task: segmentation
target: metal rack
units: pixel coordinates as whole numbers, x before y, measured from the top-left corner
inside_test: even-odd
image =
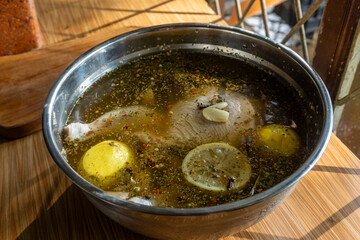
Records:
[[[285,36],[281,43],[284,44],[289,41],[294,34],[299,31],[303,55],[305,60],[308,62],[310,61],[309,57],[309,53],[307,45],[305,30],[304,24],[314,13],[321,5],[325,0],[316,0],[306,12],[303,16],[300,0],[294,0],[294,8],[296,14],[297,22],[292,28],[290,32]],[[251,0],[246,8],[243,13],[241,6],[241,0],[235,0],[235,6],[238,18],[238,22],[236,26],[239,27],[244,28],[244,21],[248,14],[251,8],[254,4],[256,0]],[[269,38],[269,22],[267,14],[266,0],[260,0],[262,20],[263,20],[265,31],[265,35]],[[208,4],[215,4],[215,10],[217,14],[221,16],[220,4],[219,0],[210,0]]]

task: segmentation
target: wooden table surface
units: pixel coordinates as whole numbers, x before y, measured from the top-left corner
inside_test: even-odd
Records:
[[[48,152],[40,131],[26,137],[12,141],[0,143],[0,239],[149,239],[122,227],[108,218],[90,204],[78,188],[69,181],[56,166]],[[314,168],[302,179],[293,193],[272,213],[259,223],[235,235],[224,238],[228,240],[241,239],[360,239],[360,160],[333,134],[323,156]],[[38,0],[36,4],[45,46],[49,46],[54,43],[122,27],[128,29],[174,22],[221,22],[203,0],[182,1],[149,0],[135,1],[95,0],[82,1],[64,0]]]

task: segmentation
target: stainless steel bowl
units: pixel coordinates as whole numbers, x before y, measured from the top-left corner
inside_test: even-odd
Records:
[[[267,215],[287,197],[294,189],[299,180],[314,166],[324,151],[329,140],[332,127],[332,105],[326,88],[317,73],[299,56],[291,50],[284,46],[264,37],[239,28],[210,24],[172,24],[141,29],[120,35],[100,44],[83,54],[68,67],[60,76],[54,84],[46,100],[43,113],[43,132],[47,146],[55,162],[62,170],[85,194],[94,205],[113,220],[134,231],[154,238],[171,239],[188,239],[192,237],[208,239],[209,235],[216,237],[232,234],[248,227],[259,221]],[[142,205],[117,198],[104,192],[89,183],[80,176],[71,168],[63,154],[63,148],[60,136],[68,116],[81,94],[101,76],[106,73],[125,63],[141,56],[171,49],[186,49],[190,51],[204,51],[229,55],[252,63],[279,74],[297,90],[308,105],[308,110],[312,118],[312,126],[309,132],[310,149],[303,165],[287,179],[268,190],[245,199],[230,203],[212,207],[187,209],[161,208]]]

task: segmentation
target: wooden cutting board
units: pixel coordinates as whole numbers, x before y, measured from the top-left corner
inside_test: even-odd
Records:
[[[41,115],[46,97],[53,83],[69,64],[83,53],[97,44],[117,35],[128,31],[127,27],[95,34],[91,36],[51,44],[40,49],[12,56],[8,56],[0,57],[0,132],[0,136],[12,138],[20,137],[41,129]]]
[[[89,0],[85,1],[57,0],[46,1],[42,0],[35,1],[44,44],[43,48],[17,55],[0,57],[0,136],[8,138],[21,137],[41,129],[41,116],[43,105],[50,87],[60,74],[70,63],[87,50],[100,43],[110,38],[125,32],[139,28],[162,24],[185,22],[209,22],[224,23],[207,5],[205,1],[200,0],[192,1],[154,0],[130,1],[119,1],[115,0],[97,1]]]

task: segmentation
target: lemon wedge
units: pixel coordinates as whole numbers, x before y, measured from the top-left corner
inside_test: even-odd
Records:
[[[245,154],[244,154],[236,148],[226,143],[207,143],[199,146],[190,151],[183,160],[182,166],[182,170],[187,181],[201,188],[214,191],[224,191],[234,189],[243,188],[250,178],[251,174],[251,166],[248,159]]]
[[[132,151],[129,146],[124,143],[116,141],[105,141],[99,143],[92,147],[85,153],[80,162],[79,165],[80,172],[82,176],[95,185],[104,189],[110,188],[121,176],[120,170],[130,167],[134,160],[134,155]]]
[[[290,156],[296,152],[299,148],[300,144],[299,138],[296,132],[290,128],[285,126],[279,125],[269,125],[263,127],[259,129],[258,133],[261,141],[266,147],[274,152],[279,154],[283,156]]]

